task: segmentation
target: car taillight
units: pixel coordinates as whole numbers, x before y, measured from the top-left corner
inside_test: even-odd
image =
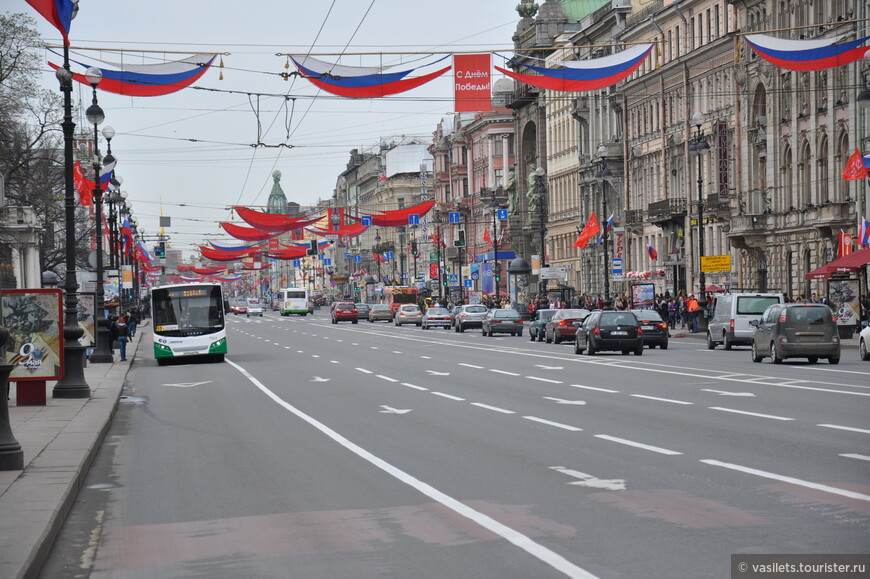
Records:
[[[731,319],[729,323],[729,327],[731,332],[733,332],[735,327],[735,320],[733,319]]]
[[[560,326],[564,326],[568,325],[569,321],[567,320],[561,320],[563,321],[559,321],[558,324]]]
[[[514,323],[518,324],[522,324],[524,322],[521,320],[514,320]]]
[[[840,341],[839,337],[837,336],[833,336],[833,343],[839,343]]]
[[[657,326],[662,329],[666,329],[668,327],[666,323],[658,323]]]
[[[464,313],[459,316],[462,318],[468,317],[467,316],[467,314]]]
[[[780,319],[780,322],[786,322],[786,316],[785,311],[784,311]]]
[[[595,329],[594,327],[593,334],[595,336],[600,336],[600,328],[596,327]]]
[[[637,334],[638,336],[642,336],[643,332],[643,329],[640,327],[638,327],[637,330]]]

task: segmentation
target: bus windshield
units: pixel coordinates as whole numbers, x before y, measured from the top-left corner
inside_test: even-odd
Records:
[[[224,328],[223,309],[220,286],[198,286],[187,288],[181,286],[172,288],[155,288],[152,292],[154,327],[154,333],[168,337],[177,337],[194,336],[218,332]]]

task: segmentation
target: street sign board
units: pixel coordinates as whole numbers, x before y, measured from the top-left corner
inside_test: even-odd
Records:
[[[472,288],[473,286],[473,280],[469,279],[464,279],[463,282],[464,287],[468,288]]]
[[[449,223],[460,223],[461,221],[461,216],[460,212],[449,212]]]
[[[701,262],[701,271],[708,272],[731,271],[731,255],[715,255],[713,256],[702,256],[700,260]]]
[[[420,223],[420,215],[418,214],[412,214],[408,215],[408,224],[411,225],[419,225]]]
[[[612,274],[623,274],[623,259],[612,259],[612,268],[611,270]]]
[[[361,224],[365,226],[371,226],[373,225],[372,216],[362,216],[361,219]]]
[[[452,285],[458,285],[459,283],[459,275],[457,274],[450,274],[448,278],[449,284]]]
[[[356,263],[360,263],[362,260],[360,255],[354,255],[353,257],[353,261]]]
[[[507,220],[508,218],[508,210],[506,209],[498,209],[497,214],[497,218],[500,220]]]
[[[540,268],[539,273],[539,277],[542,279],[564,279],[567,274],[567,269],[560,266],[554,267],[546,267]]]

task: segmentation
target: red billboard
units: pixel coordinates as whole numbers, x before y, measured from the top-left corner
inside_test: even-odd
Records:
[[[491,100],[491,70],[490,53],[484,54],[474,54],[454,55],[454,74],[455,112],[465,112],[488,111],[492,109]]]

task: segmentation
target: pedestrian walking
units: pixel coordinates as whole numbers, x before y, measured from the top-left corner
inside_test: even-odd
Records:
[[[119,345],[120,361],[126,361],[126,350],[127,342],[130,336],[130,331],[125,317],[120,316],[113,327],[115,336],[113,336],[117,341]]]

